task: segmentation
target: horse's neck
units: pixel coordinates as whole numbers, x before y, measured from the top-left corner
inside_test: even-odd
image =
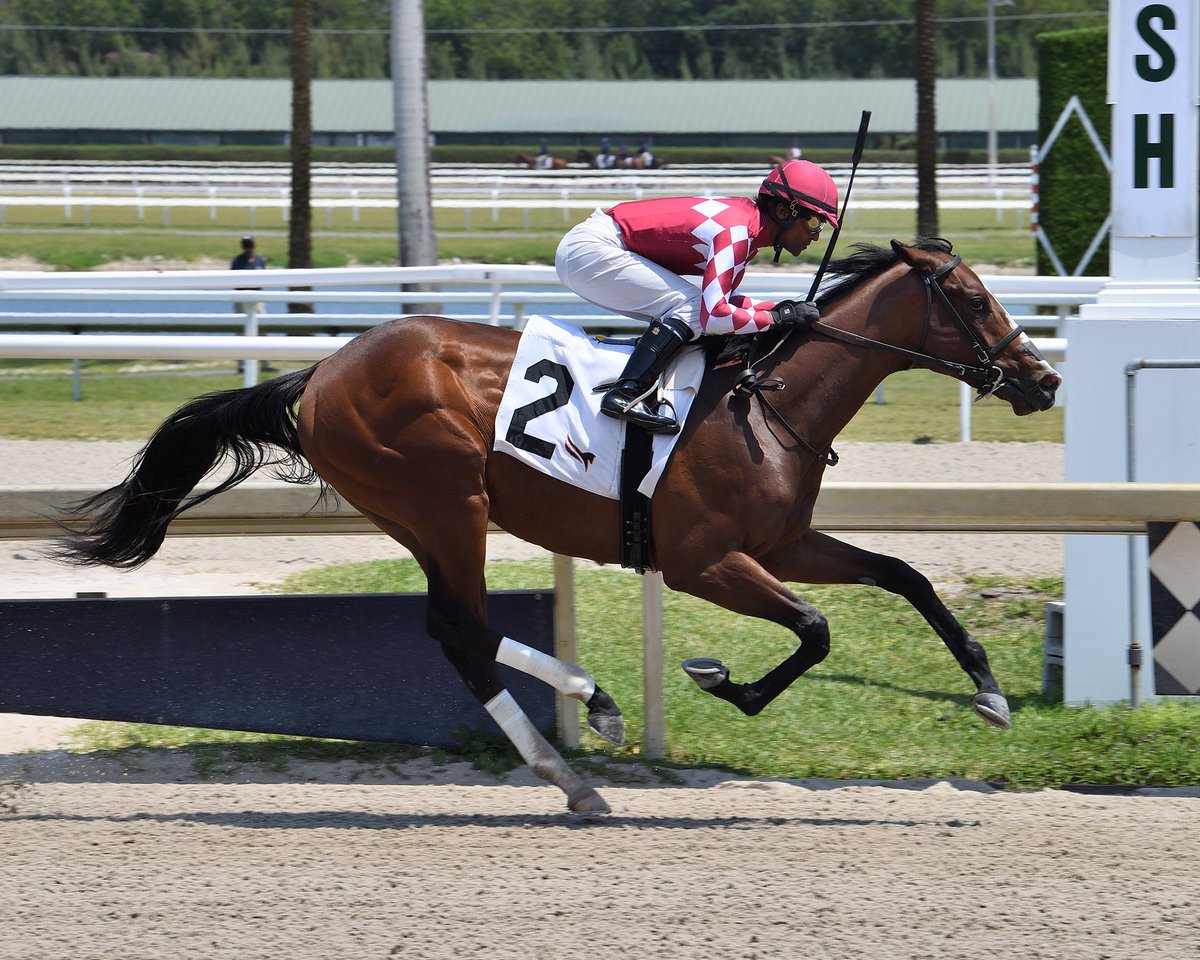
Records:
[[[849,349],[839,342],[815,336],[782,349],[791,351],[770,374],[784,380],[787,389],[773,396],[785,401],[776,405],[809,442],[823,449],[829,446],[872,395],[883,380],[902,366],[893,356],[873,350]]]

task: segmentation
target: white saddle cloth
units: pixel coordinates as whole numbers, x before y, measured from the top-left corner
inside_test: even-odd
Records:
[[[620,457],[626,423],[600,413],[602,394],[594,391],[596,386],[619,378],[633,347],[593,339],[580,328],[551,317],[532,316],[523,332],[496,419],[494,449],[516,458],[540,472],[590,492],[615,500],[620,496]],[[681,426],[685,421],[704,374],[704,351],[696,344],[683,349],[668,370],[663,394],[674,406]],[[653,437],[651,468],[639,487],[639,492],[650,498],[664,471],[679,434]]]

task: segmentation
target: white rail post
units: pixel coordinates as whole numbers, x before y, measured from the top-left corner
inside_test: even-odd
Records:
[[[664,705],[663,578],[661,572],[645,573],[642,578],[643,631],[643,680],[644,726],[642,756],[648,759],[662,758],[665,754],[665,710]]]
[[[258,337],[258,303],[253,301],[241,303],[244,313],[243,335],[247,337]],[[259,360],[246,358],[242,360],[243,370],[243,387],[253,386],[258,382]]]
[[[499,279],[494,279],[491,288],[491,292],[488,323],[494,326],[500,325],[500,320],[503,291],[503,281]]]
[[[972,439],[972,388],[965,381],[959,381],[959,405],[960,443],[970,443]]]
[[[557,658],[567,663],[576,664],[578,660],[576,625],[574,565],[573,558],[555,554],[553,560],[555,589],[554,612],[554,651]],[[557,710],[559,739],[562,746],[568,749],[578,748],[580,742],[579,701],[560,692],[557,696]]]

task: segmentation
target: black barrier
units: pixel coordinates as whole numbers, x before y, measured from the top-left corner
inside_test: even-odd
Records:
[[[454,747],[456,728],[501,732],[424,631],[425,597],[421,594],[361,594],[152,599],[137,598],[0,601],[0,712],[165,724],[320,737]],[[553,591],[501,591],[489,595],[489,619],[498,631],[544,652],[553,652]],[[548,735],[555,725],[555,695],[546,684],[502,667],[509,689],[537,727]]]

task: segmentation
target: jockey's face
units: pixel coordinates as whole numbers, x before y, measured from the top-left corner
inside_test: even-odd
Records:
[[[802,215],[778,233],[776,239],[792,256],[798,256],[806,250],[814,240],[818,239],[823,222],[814,230],[808,224],[808,211],[802,211]],[[781,209],[786,216],[786,207],[781,204]]]

